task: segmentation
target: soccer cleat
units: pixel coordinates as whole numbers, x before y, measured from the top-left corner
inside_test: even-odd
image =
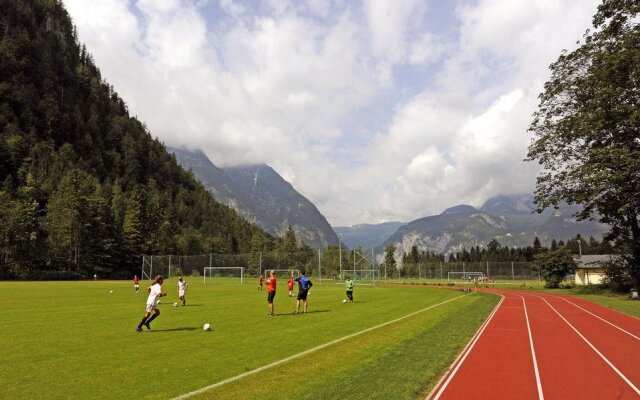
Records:
[[[144,331],[140,328],[142,327],[137,327],[136,330],[138,332],[142,332]]]
[[[268,317],[270,317],[274,316],[274,313],[270,313],[269,312]]]
[[[149,330],[151,330],[150,324],[149,323],[145,323],[144,326]]]

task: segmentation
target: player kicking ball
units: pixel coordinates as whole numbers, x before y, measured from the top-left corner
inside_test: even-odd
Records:
[[[177,282],[177,287],[179,298],[182,302],[182,306],[186,306],[186,296],[185,298],[187,287],[188,289],[188,284],[184,281],[182,277],[179,277],[178,284]]]
[[[162,292],[163,277],[161,275],[157,275],[154,281],[154,284],[148,288],[149,295],[147,301],[146,310],[143,318],[137,327],[137,332],[142,332],[142,325],[146,326],[148,330],[151,330],[150,324],[153,320],[159,316],[160,312],[158,307],[157,300],[160,297],[166,296],[168,294]],[[153,310],[154,315],[149,318]]]

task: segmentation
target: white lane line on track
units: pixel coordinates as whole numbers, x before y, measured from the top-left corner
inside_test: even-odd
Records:
[[[596,352],[616,373],[640,396],[640,390],[620,371],[584,336],[547,301],[547,300],[540,296],[536,296],[544,301],[564,322],[568,325]]]
[[[502,303],[505,298],[502,294],[494,293],[500,295],[501,299],[487,319],[484,323],[478,330],[472,339],[460,354],[454,361],[449,369],[451,372],[447,377],[446,381],[442,385],[433,398],[431,392],[427,397],[427,399],[438,400],[461,366],[475,345]],[[442,380],[435,386],[434,390],[438,388]],[[452,367],[454,371],[451,371]]]
[[[190,392],[175,397],[171,400],[182,400],[205,392],[212,389],[238,380],[288,362],[295,359],[312,353],[330,346],[352,338],[374,330],[400,321],[423,312],[458,299],[469,295],[464,295],[458,296],[434,305],[425,308],[395,319],[378,325],[334,340],[288,357],[232,377]]]
[[[523,296],[518,295],[522,300],[524,308],[530,345],[535,374],[539,400],[544,400],[544,397],[542,389],[540,376],[537,361],[535,350],[533,342],[526,304]]]
[[[553,295],[550,295],[550,296],[563,300],[568,303],[599,319],[604,322],[617,329],[640,341],[640,337],[637,336],[614,324],[595,314],[589,311],[575,303],[572,302],[562,297]]]

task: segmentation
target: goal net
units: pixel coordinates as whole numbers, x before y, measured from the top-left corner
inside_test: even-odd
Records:
[[[291,276],[292,272],[293,273],[293,277],[297,277],[300,276],[300,270],[298,269],[276,269],[274,270],[273,270],[277,279],[286,279],[288,280]],[[265,279],[269,278],[271,270],[266,270],[265,272],[264,270],[264,275]]]
[[[462,272],[456,271],[452,271],[447,273],[447,280],[448,282],[452,280],[458,280],[467,281],[475,279],[481,279],[485,277],[485,272],[479,272],[470,271]]]
[[[205,284],[210,283],[238,283],[243,284],[244,274],[244,267],[205,267],[203,271],[203,279]]]

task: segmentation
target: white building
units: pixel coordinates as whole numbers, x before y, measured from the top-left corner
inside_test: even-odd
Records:
[[[575,260],[578,264],[575,275],[575,284],[580,285],[601,284],[605,278],[603,264],[608,261],[613,260],[618,256],[612,255],[583,255],[579,257],[575,257]]]

